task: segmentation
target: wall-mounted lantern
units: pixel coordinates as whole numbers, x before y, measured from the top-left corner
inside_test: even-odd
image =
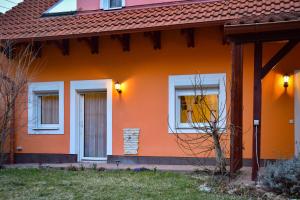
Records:
[[[289,77],[290,79],[289,74],[288,76],[287,74],[283,76],[284,87],[287,88],[289,85]]]
[[[118,82],[115,83],[115,88],[118,93],[122,93],[122,91],[121,84]]]

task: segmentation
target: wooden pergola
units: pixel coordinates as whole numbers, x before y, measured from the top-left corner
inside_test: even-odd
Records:
[[[234,172],[241,168],[243,164],[243,157],[242,152],[243,146],[242,142],[243,118],[243,45],[247,43],[254,43],[254,78],[253,113],[253,139],[252,162],[252,180],[256,180],[260,164],[261,152],[261,130],[262,86],[262,81],[267,74],[300,42],[300,24],[299,13],[295,13],[296,17],[287,19],[285,14],[281,19],[280,16],[275,16],[280,20],[275,22],[273,16],[266,16],[267,20],[264,18],[264,22],[260,22],[261,19],[252,19],[250,23],[245,24],[245,20],[241,20],[232,24],[225,25],[224,31],[227,38],[232,45],[232,77],[231,100],[231,105],[232,109],[231,116],[231,122],[237,129],[231,138],[231,149],[230,162],[231,172]],[[286,43],[284,45],[263,67],[262,63],[264,42],[282,41]]]

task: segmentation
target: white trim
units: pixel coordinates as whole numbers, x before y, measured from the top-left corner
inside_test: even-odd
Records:
[[[79,116],[76,110],[78,110],[78,104],[80,96],[78,92],[93,91],[107,91],[107,155],[112,155],[112,79],[104,79],[102,80],[89,80],[75,81],[71,81],[70,86],[70,154],[75,154],[80,155],[79,140],[79,132],[78,123],[79,121],[78,116]],[[78,155],[78,159],[80,159],[79,157]]]
[[[296,70],[294,76],[294,106],[295,124],[294,128],[295,146],[295,156],[298,156],[300,153],[300,70]]]
[[[202,86],[207,87],[217,88],[219,89],[218,93],[219,97],[219,108],[226,108],[226,73],[222,73],[218,74],[203,74],[185,75],[181,75],[169,76],[169,111],[168,124],[169,122],[168,131],[170,134],[175,132],[180,133],[199,133],[199,130],[196,130],[191,127],[181,128],[178,127],[176,119],[176,88],[187,88],[191,87],[195,84],[195,80],[200,78],[202,82],[201,81]],[[222,112],[220,118],[222,119],[226,119],[226,112]],[[224,127],[226,126],[224,121]]]
[[[48,14],[56,13],[69,12],[73,12],[77,10],[77,0],[60,0],[56,3],[45,12],[43,13]]]
[[[28,134],[64,134],[64,82],[32,82],[34,83],[29,83],[28,88]],[[54,92],[58,92],[59,98],[59,124],[43,126],[38,126],[38,116],[37,107],[39,107],[35,104],[37,103],[37,98],[36,98],[38,93],[51,93]]]

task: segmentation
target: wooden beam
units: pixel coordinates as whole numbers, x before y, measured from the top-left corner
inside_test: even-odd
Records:
[[[262,66],[263,46],[261,42],[256,42],[254,46],[254,84],[253,105],[253,141],[252,162],[252,180],[256,180],[260,164],[260,154],[261,134],[261,117],[262,95],[262,83],[261,76]]]
[[[276,53],[262,69],[261,75],[261,79],[263,79],[270,71],[271,70],[279,63],[279,61],[285,57],[298,43],[300,41],[296,40],[290,40]]]
[[[42,56],[42,43],[39,41],[35,41],[33,44],[32,48],[33,54],[35,58],[41,58]]]
[[[231,35],[227,35],[227,38],[232,42],[248,43],[252,43],[258,41],[263,42],[274,41],[293,40],[300,40],[300,29],[297,29],[293,30],[288,30],[272,32],[266,32],[254,33],[250,33]]]
[[[123,34],[121,35],[112,35],[111,37],[112,39],[116,39],[119,40],[120,43],[122,47],[123,51],[130,51],[130,34]]]
[[[62,41],[62,45],[61,50],[63,55],[66,56],[64,55],[69,55],[69,39],[63,39]]]
[[[15,50],[12,46],[11,44],[7,45],[5,47],[1,47],[0,50],[0,52],[4,54],[7,58],[8,59],[13,59],[15,55]]]
[[[189,28],[187,29],[182,29],[181,32],[184,36],[185,35],[187,46],[189,48],[194,48],[195,46],[195,29],[193,28]]]
[[[243,49],[242,44],[238,44],[234,43],[236,44],[232,44],[232,67],[231,100],[231,122],[232,130],[231,134],[230,155],[230,173],[234,173],[242,167],[243,163],[243,143],[242,139],[243,123]]]
[[[47,41],[48,44],[51,44],[52,43],[61,51],[62,55],[67,56],[65,55],[69,55],[69,39],[65,39],[61,40],[57,40]]]
[[[151,42],[152,42],[154,50],[162,49],[161,48],[161,32],[159,31],[154,31],[152,32],[146,32],[144,33],[145,37],[146,37],[150,38]]]
[[[98,36],[94,36],[90,38],[80,38],[78,39],[81,43],[82,41],[86,43],[90,49],[91,53],[94,54],[98,54],[99,52],[99,38]]]

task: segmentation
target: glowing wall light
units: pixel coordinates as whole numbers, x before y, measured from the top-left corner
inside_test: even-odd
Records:
[[[284,86],[286,89],[289,85],[289,79],[290,79],[289,75],[284,75],[283,78]]]
[[[118,93],[122,93],[122,91],[121,84],[118,82],[116,82],[115,85],[115,89]]]

